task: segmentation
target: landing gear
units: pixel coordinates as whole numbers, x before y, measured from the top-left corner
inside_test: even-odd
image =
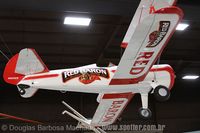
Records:
[[[30,88],[30,86],[25,84],[18,84],[17,87],[18,85],[20,95],[22,95],[26,94],[26,90],[24,90]]]
[[[145,119],[147,119],[151,118],[152,114],[151,110],[147,108],[146,109],[144,108],[140,108],[139,111],[140,118],[141,117]]]
[[[147,119],[151,117],[152,116],[152,112],[151,111],[148,107],[148,95],[151,91],[150,89],[149,93],[146,92],[142,93],[141,94],[142,106],[143,107],[139,109],[139,114],[142,118]],[[156,87],[153,92],[154,93],[154,97],[157,99],[155,100],[162,101],[160,102],[168,100],[170,97],[170,92],[168,88],[164,86],[160,85]]]
[[[144,119],[148,119],[152,116],[152,112],[151,111],[148,107],[148,92],[147,94],[143,93],[142,95],[141,93],[142,106],[139,110],[139,114],[141,118],[142,117]]]
[[[24,95],[26,93],[25,89],[20,89],[19,91],[20,95]]]
[[[162,102],[163,101],[167,101],[170,97],[170,92],[168,88],[164,86],[161,85],[157,86],[154,90],[154,96],[156,99],[157,100]]]

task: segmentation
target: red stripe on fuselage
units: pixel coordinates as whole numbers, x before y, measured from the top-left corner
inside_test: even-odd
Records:
[[[23,80],[27,80],[38,79],[49,78],[58,77],[60,75],[58,74],[45,74],[47,75],[43,75],[33,76],[27,77]]]

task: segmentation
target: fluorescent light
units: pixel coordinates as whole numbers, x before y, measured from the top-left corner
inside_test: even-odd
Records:
[[[190,24],[181,23],[177,25],[179,26],[176,27],[176,30],[182,31],[186,29],[189,25]]]
[[[64,24],[73,25],[85,26],[89,26],[91,19],[89,18],[85,18],[81,17],[83,18],[79,17],[65,17],[64,22]]]
[[[187,75],[181,78],[184,79],[189,79],[193,80],[199,78],[199,76],[195,75]]]

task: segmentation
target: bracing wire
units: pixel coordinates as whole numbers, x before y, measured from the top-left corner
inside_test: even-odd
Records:
[[[8,60],[9,60],[8,56],[5,54],[4,53],[4,52],[0,50],[0,53]]]
[[[156,65],[159,65],[160,63],[160,56],[157,61]],[[154,75],[154,80],[157,81],[157,77],[155,72]]]
[[[13,54],[5,41],[2,35],[3,34],[0,34],[0,38],[2,42],[7,49],[11,56],[13,56]]]
[[[13,55],[7,44],[4,39],[2,35],[0,33],[0,38],[2,42],[10,54],[12,57]],[[1,49],[0,52],[8,61],[9,59],[9,58]]]
[[[160,56],[157,61],[157,65],[161,64],[160,63]]]

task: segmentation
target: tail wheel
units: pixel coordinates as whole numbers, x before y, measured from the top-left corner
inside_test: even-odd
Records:
[[[154,96],[156,99],[157,100],[162,102],[163,101],[167,101],[170,97],[170,92],[168,88],[164,86],[161,85],[157,86],[154,90]]]
[[[152,114],[151,110],[147,108],[148,109],[140,108],[139,111],[140,118],[141,117],[145,119],[147,119],[151,118]]]
[[[19,91],[20,95],[24,95],[26,93],[25,89],[20,89]]]

